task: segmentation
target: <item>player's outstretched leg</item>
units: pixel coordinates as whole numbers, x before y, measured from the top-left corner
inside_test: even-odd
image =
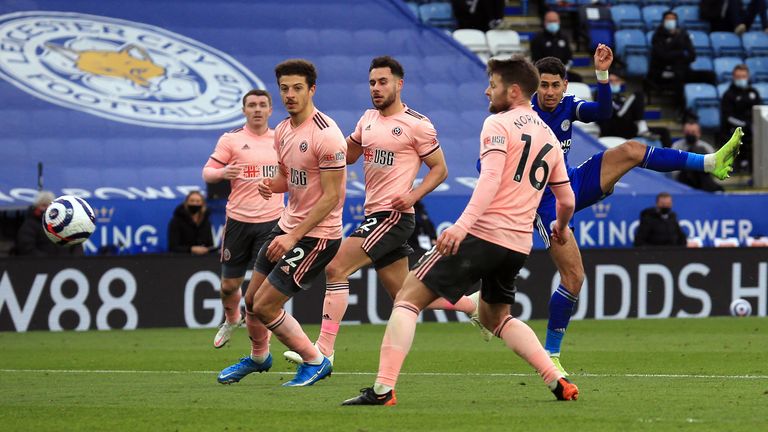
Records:
[[[733,133],[731,137],[714,155],[714,167],[711,172],[712,175],[721,180],[728,178],[733,169],[735,159],[739,152],[739,148],[742,143],[741,140],[744,134],[741,127],[738,127]]]
[[[493,334],[505,342],[506,346],[511,349],[528,363],[533,366],[558,400],[577,400],[579,393],[578,387],[565,377],[560,372],[541,345],[532,329],[522,322],[508,314],[495,329]]]

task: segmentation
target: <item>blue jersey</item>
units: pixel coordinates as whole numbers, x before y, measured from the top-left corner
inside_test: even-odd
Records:
[[[536,92],[532,98],[532,107],[546,124],[550,127],[560,142],[561,148],[564,154],[566,165],[568,165],[568,153],[571,145],[573,121],[591,122],[610,119],[612,112],[612,105],[610,85],[606,83],[598,83],[598,100],[594,102],[588,102],[566,92],[556,109],[550,112],[542,110],[539,106]]]
[[[610,119],[612,112],[611,88],[608,83],[598,83],[598,102],[590,102],[582,100],[571,94],[566,93],[554,111],[543,111],[539,106],[536,93],[532,98],[532,107],[551,129],[559,140],[564,155],[569,178],[576,200],[576,212],[603,199],[607,195],[602,191],[600,183],[603,153],[601,152],[593,156],[578,167],[568,167],[567,157],[571,146],[573,121],[591,122]],[[551,227],[556,218],[556,198],[547,186],[537,211],[535,226],[548,249],[550,245]]]

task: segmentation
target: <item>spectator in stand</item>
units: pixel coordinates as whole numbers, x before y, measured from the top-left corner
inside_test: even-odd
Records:
[[[682,105],[684,84],[698,82],[716,84],[716,75],[710,71],[694,71],[690,69],[690,64],[696,59],[695,51],[690,37],[687,31],[679,26],[678,15],[670,10],[664,13],[662,23],[656,30],[652,37],[650,63],[648,78],[653,83],[671,87],[675,92],[677,101]]]
[[[210,215],[204,197],[200,191],[192,191],[186,197],[184,203],[177,206],[168,227],[168,251],[178,253],[190,253],[194,255],[204,255],[210,252],[213,247],[212,227],[209,219]]]
[[[540,59],[546,57],[554,57],[560,59],[565,66],[567,71],[567,80],[571,82],[582,82],[582,76],[570,71],[573,61],[573,55],[570,41],[561,28],[561,22],[558,13],[554,11],[548,11],[544,16],[543,21],[544,29],[535,35],[531,41],[530,45],[531,49],[531,57],[534,63]]]
[[[732,83],[723,95],[721,102],[721,126],[723,135],[727,133],[731,133],[738,127],[742,127],[744,134],[742,140],[741,155],[739,163],[735,168],[742,171],[749,171],[752,163],[752,107],[761,104],[761,95],[750,83],[748,67],[744,64],[739,64],[732,70]]]
[[[635,247],[656,246],[685,246],[687,243],[687,239],[678,222],[676,213],[672,211],[672,198],[670,194],[666,192],[662,192],[657,195],[656,206],[645,209],[640,213],[640,223],[636,232],[634,243]]]
[[[627,93],[626,88],[626,83],[621,70],[611,70],[609,77],[612,96],[613,111],[610,119],[597,122],[600,128],[601,136],[616,136],[628,139],[642,137],[653,141],[660,140],[664,147],[671,147],[671,139],[669,131],[662,127],[650,129],[645,120],[645,98],[641,92]]]
[[[756,16],[760,16],[762,28],[764,32],[768,33],[768,21],[767,4],[766,0],[751,0],[744,14],[742,14],[743,19],[740,22],[735,28],[734,32],[740,35],[749,30],[754,22]],[[739,3],[741,7],[741,0],[731,0]]]
[[[457,20],[458,28],[464,28],[475,29],[485,31],[499,27],[503,23],[504,14],[505,0],[451,0],[452,7]]]
[[[43,228],[42,221],[45,211],[55,198],[54,193],[47,191],[41,191],[37,195],[24,220],[17,234],[14,254],[19,256],[50,257],[73,256],[83,255],[83,248],[81,244],[70,246],[62,246],[54,244],[47,236]]]
[[[677,140],[672,144],[672,148],[675,149],[700,154],[709,154],[715,151],[712,145],[705,141],[701,140],[701,129],[696,119],[690,118],[684,123],[683,127],[684,139]],[[691,170],[680,170],[676,177],[678,181],[687,185],[693,188],[711,192],[723,191],[723,189],[711,176]]]
[[[700,18],[710,24],[710,31],[718,31],[733,32],[742,21],[742,0],[702,0],[700,4]]]

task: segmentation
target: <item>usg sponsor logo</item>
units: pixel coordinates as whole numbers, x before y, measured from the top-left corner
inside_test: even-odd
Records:
[[[77,13],[35,11],[13,13],[0,16],[0,76],[25,92],[52,103],[116,121],[153,127],[195,129],[220,129],[242,124],[241,95],[253,88],[265,88],[260,80],[227,54],[184,36],[150,25],[111,18]]]

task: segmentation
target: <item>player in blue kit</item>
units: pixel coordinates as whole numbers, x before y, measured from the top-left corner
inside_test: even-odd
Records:
[[[632,140],[594,155],[577,167],[568,166],[568,154],[571,145],[573,121],[591,122],[610,118],[612,111],[608,70],[613,60],[613,53],[609,47],[601,44],[597,47],[594,57],[598,86],[597,102],[588,102],[566,93],[567,79],[565,67],[559,59],[552,57],[541,58],[535,65],[540,75],[540,88],[532,98],[532,107],[554,132],[564,153],[568,174],[576,199],[576,211],[589,207],[612,193],[614,186],[625,173],[637,166],[656,171],[665,172],[685,169],[710,173],[717,178],[722,180],[730,176],[743,134],[740,128],[736,130],[730,140],[715,153],[703,155],[677,150],[653,147]],[[549,317],[545,347],[556,366],[564,375],[568,375],[560,363],[561,344],[584,280],[584,270],[577,241],[560,246],[557,242],[550,242],[551,225],[555,220],[555,197],[547,187],[538,209],[534,228],[539,232],[561,276],[560,285],[552,294],[549,304]]]

